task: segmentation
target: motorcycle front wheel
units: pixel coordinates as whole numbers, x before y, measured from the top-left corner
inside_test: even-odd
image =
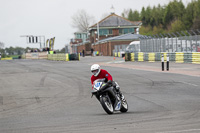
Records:
[[[100,98],[100,102],[103,108],[107,114],[113,114],[114,111],[112,103],[109,97],[110,96],[101,96]]]
[[[121,110],[119,111],[123,112],[123,113],[128,111],[128,104],[126,100],[124,99],[122,102]]]

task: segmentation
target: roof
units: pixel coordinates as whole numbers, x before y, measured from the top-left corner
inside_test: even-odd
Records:
[[[101,40],[95,43],[96,44],[105,43],[103,42],[117,41],[127,40],[130,41],[139,39],[139,38],[144,35],[129,33],[127,33],[129,34],[125,34],[118,36],[112,37],[104,39]]]
[[[131,21],[115,14],[114,13],[110,15],[98,22],[100,28],[101,27],[114,27],[129,26],[140,26],[142,22],[140,21]],[[97,23],[95,24],[89,28],[94,28],[94,27],[96,28],[97,27]]]
[[[74,32],[74,34],[89,34],[86,32]]]

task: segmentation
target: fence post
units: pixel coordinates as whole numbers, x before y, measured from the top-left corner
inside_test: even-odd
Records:
[[[196,42],[195,46],[196,50],[195,52],[199,51],[198,50],[197,45],[197,34],[192,30],[190,30],[194,33],[192,34],[195,34]]]
[[[187,35],[182,31],[180,32],[185,35],[184,39],[185,37],[186,47],[186,52],[188,52],[187,47]]]
[[[189,34],[190,38],[190,47],[192,53],[192,39],[191,38],[192,36],[189,31],[185,31]]]
[[[162,71],[164,71],[164,55],[162,54],[161,64],[162,68]]]
[[[179,52],[183,52],[182,42],[183,38],[181,34],[179,32],[175,32],[180,36],[178,37],[182,39],[180,39],[181,41],[181,51]]]
[[[167,71],[169,71],[169,53],[167,53]]]
[[[177,44],[177,35],[174,33],[171,34],[175,36],[173,37],[176,37],[176,50],[174,51],[178,52],[177,49],[178,49]]]

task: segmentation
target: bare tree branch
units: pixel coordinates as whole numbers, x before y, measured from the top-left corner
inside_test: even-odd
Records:
[[[130,9],[124,9],[124,11],[122,13],[122,17],[127,18],[128,18],[128,16]]]
[[[0,49],[3,49],[4,47],[4,43],[2,42],[0,42]]]
[[[83,32],[87,32],[87,31],[90,25],[91,26],[94,22],[94,17],[89,15],[85,10],[79,10],[76,14],[72,16],[72,25],[73,27],[78,29],[78,31]]]

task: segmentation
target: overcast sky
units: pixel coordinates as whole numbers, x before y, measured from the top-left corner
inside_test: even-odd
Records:
[[[60,49],[64,47],[64,45],[69,44],[70,39],[74,37],[73,33],[77,30],[72,27],[72,21],[71,17],[79,10],[83,9],[89,14],[95,17],[95,20],[98,21],[101,19],[104,14],[109,14],[111,10],[110,9],[113,4],[116,14],[121,15],[124,9],[129,9],[141,11],[142,7],[146,7],[150,5],[152,7],[155,5],[161,4],[161,6],[168,4],[170,0],[0,0],[0,42],[4,42],[6,48],[12,46],[14,47],[19,46],[24,48],[28,46],[31,47],[35,47],[39,48],[39,44],[27,44],[26,38],[20,37],[22,35],[33,35],[35,36],[44,35],[46,39],[50,38],[55,37],[55,49]],[[192,0],[182,0],[185,5]]]

